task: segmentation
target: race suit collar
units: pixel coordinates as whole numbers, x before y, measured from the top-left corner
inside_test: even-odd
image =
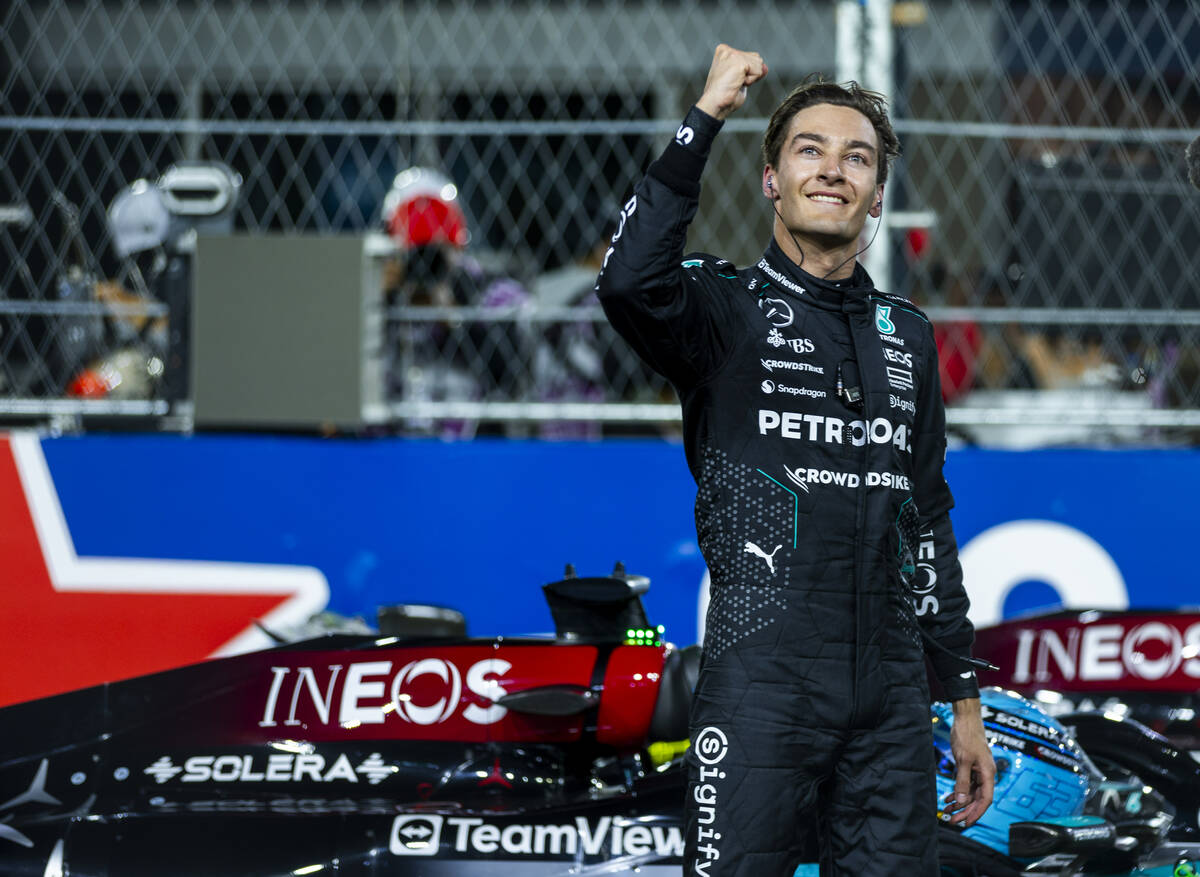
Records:
[[[861,263],[856,262],[851,277],[838,281],[825,280],[808,273],[794,263],[781,249],[775,240],[771,239],[764,254],[757,267],[774,287],[812,301],[825,309],[854,311],[866,309],[867,296],[876,289],[872,280]]]

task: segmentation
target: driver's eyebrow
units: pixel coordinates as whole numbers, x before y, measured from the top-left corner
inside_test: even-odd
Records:
[[[811,132],[797,132],[792,139],[793,147],[797,140],[803,139],[813,141],[823,145],[829,143],[829,138],[822,134]],[[877,153],[876,147],[868,142],[859,140],[852,140],[847,142],[846,147],[849,149],[858,149],[868,151],[873,155]]]

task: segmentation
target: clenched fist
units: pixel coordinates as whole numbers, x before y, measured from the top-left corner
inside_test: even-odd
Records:
[[[697,104],[702,111],[718,119],[723,119],[742,106],[745,101],[748,86],[763,78],[769,72],[766,63],[758,53],[739,51],[725,44],[719,44],[716,48],[703,93]]]

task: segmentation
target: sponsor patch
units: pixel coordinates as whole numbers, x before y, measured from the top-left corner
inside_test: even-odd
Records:
[[[796,396],[804,396],[816,399],[827,397],[827,392],[823,390],[804,387],[795,387],[776,383],[770,380],[764,380],[760,385],[763,392],[768,394],[773,393],[779,393]]]
[[[891,306],[877,305],[875,316],[875,325],[878,332],[882,335],[889,335],[895,333],[895,324],[890,320]]]
[[[785,347],[789,347],[796,353],[812,353],[815,349],[815,345],[811,339],[801,338],[787,338],[776,328],[772,328],[768,334],[767,338],[767,342],[770,346],[778,348]]]
[[[714,828],[719,801],[719,789],[716,781],[726,779],[727,773],[718,767],[728,753],[728,738],[722,730],[714,726],[708,726],[699,731],[692,747],[699,761],[699,781],[691,785],[691,795],[697,805],[697,860],[694,864],[694,875],[710,875],[709,867],[721,857],[720,849],[715,843],[722,838],[722,833]]]
[[[907,352],[893,349],[886,347],[882,351],[885,358],[891,362],[903,365],[910,369],[913,367],[912,354]]]
[[[294,753],[199,755],[186,758],[182,765],[176,765],[169,756],[162,756],[142,771],[161,785],[176,779],[182,783],[292,783],[296,782],[333,783],[337,782],[356,783],[363,781],[376,786],[398,770],[392,765],[385,762],[377,751],[355,766],[344,752],[330,762],[322,755],[311,752]]]
[[[798,294],[805,294],[805,289],[771,266],[765,259],[761,259],[757,266],[761,270],[779,285]]]
[[[794,361],[764,358],[759,360],[764,368],[769,372],[774,372],[775,368],[787,371],[800,371],[818,374],[824,374],[824,368],[810,363]]]
[[[910,390],[914,389],[912,371],[898,366],[887,366],[886,369],[889,385],[894,389]]]
[[[1105,682],[1113,684],[1135,680],[1159,681],[1173,678],[1193,685],[1200,675],[1200,622],[1183,626],[1167,620],[1114,619],[1111,623],[1096,623],[1059,629],[1029,627],[1017,630],[1017,649],[1012,677],[1013,681],[1021,684],[1054,680],[1060,684]]]
[[[784,465],[784,470],[789,480],[807,492],[811,492],[809,485],[830,485],[854,489],[859,487],[863,479],[858,473],[801,467],[790,468]],[[911,483],[909,478],[901,473],[868,471],[865,476],[867,487],[886,487],[905,492],[911,492]]]
[[[848,439],[853,446],[863,446],[869,442],[873,444],[893,444],[897,449],[911,454],[909,427],[905,423],[896,424],[885,418],[875,418],[871,421],[859,420],[847,422],[837,417],[760,409],[758,413],[758,425],[760,436],[775,433],[786,439],[816,441],[839,445]]]
[[[744,546],[744,552],[758,557],[766,563],[770,574],[774,575],[776,570],[774,558],[776,553],[782,548],[781,544],[777,545],[769,554],[753,542],[747,541]]]
[[[361,724],[382,724],[394,715],[395,721],[418,726],[441,724],[456,715],[475,725],[491,725],[506,716],[507,709],[493,703],[507,692],[494,679],[510,671],[513,665],[499,658],[474,662],[463,672],[453,661],[431,657],[408,662],[395,671],[391,661],[354,662],[347,664],[270,668],[271,678],[261,719],[257,722],[260,727],[291,726],[302,724],[297,712],[323,725],[338,724],[344,727],[356,727]],[[493,704],[486,707],[462,697],[467,691]],[[411,697],[410,691],[419,687],[427,694],[419,704]]]
[[[764,297],[758,298],[758,307],[770,323],[777,329],[791,326],[794,321],[793,309],[785,299]]]
[[[439,850],[444,817],[436,814],[398,815],[394,820],[390,836],[389,849],[394,855],[411,856],[435,856]]]
[[[465,858],[532,858],[594,861],[634,856],[676,860],[683,856],[683,831],[678,825],[646,824],[629,819],[604,816],[594,820],[578,816],[571,823],[511,823],[479,817],[426,814],[402,814],[394,819],[390,836],[389,851],[398,856],[433,856],[442,844]]]

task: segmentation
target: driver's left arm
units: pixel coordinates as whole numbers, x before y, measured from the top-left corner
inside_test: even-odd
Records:
[[[949,513],[955,502],[943,474],[946,449],[944,405],[941,394],[936,345],[931,326],[926,334],[913,442],[914,488],[920,519],[915,599],[919,623],[943,648],[930,648],[926,653],[953,709],[954,719],[951,731],[951,747],[956,766],[955,787],[946,800],[944,810],[953,815],[953,821],[969,827],[981,817],[992,801],[996,768],[983,727],[978,682],[972,665],[968,663],[974,638],[974,628],[967,616],[969,601],[965,592],[958,550]]]
[[[968,661],[974,639],[974,628],[967,616],[969,601],[964,588],[956,541],[949,513],[955,502],[942,472],[946,454],[945,411],[941,393],[936,345],[931,327],[927,327],[919,370],[919,387],[912,445],[915,500],[919,514],[918,543],[913,595],[919,624],[941,647],[927,647],[927,655],[949,701],[978,697],[979,690],[974,668]]]

